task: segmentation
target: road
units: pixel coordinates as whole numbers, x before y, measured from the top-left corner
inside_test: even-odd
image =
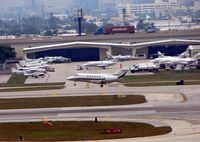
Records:
[[[128,119],[128,121],[141,120],[146,121],[150,121],[157,122],[154,124],[158,124],[163,121],[165,124],[170,125],[173,129],[172,133],[163,136],[146,138],[139,138],[133,140],[135,141],[145,141],[149,142],[154,141],[189,141],[200,142],[200,132],[200,94],[199,96],[200,89],[200,85],[186,86],[170,86],[148,87],[125,87],[119,84],[108,86],[104,86],[104,88],[101,88],[97,85],[91,85],[90,88],[85,88],[85,84],[79,84],[75,87],[70,86],[70,82],[66,82],[66,88],[61,90],[21,92],[14,92],[0,93],[0,98],[23,98],[38,97],[63,96],[97,95],[130,94],[128,95],[137,94],[142,94],[148,99],[148,103],[138,105],[95,107],[84,107],[62,108],[46,108],[32,109],[10,110],[0,110],[0,122],[25,121],[40,121],[44,118],[48,118],[50,120],[73,120],[88,119],[93,120],[94,117],[97,117],[103,120],[107,120],[111,121],[117,119],[124,121]],[[122,141],[133,141],[132,139],[125,139]]]

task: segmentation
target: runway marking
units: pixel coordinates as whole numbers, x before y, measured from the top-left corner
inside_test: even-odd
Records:
[[[99,117],[98,119],[102,121],[107,121],[112,120],[112,117],[104,116],[106,117]]]
[[[99,95],[104,95],[104,96],[109,94],[107,93],[102,93]]]
[[[70,117],[89,117],[87,116],[94,117],[101,117],[104,119],[108,119],[114,116],[121,116],[136,115],[141,115],[152,114],[156,114],[156,111],[154,110],[149,110],[147,111],[126,111],[110,112],[78,112],[72,113],[74,112],[68,113],[59,113],[58,112],[57,117],[61,118],[60,117],[62,118],[63,117],[67,118]],[[108,116],[105,118],[102,116]]]
[[[51,96],[57,96],[57,93],[52,93]]]

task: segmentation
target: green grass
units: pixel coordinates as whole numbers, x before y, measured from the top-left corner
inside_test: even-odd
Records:
[[[1,89],[0,88],[0,92],[9,92],[24,91],[28,91],[45,90],[62,89],[64,88],[64,86],[65,82],[53,83],[42,83],[28,84],[24,84],[27,78],[23,75],[21,75],[13,74],[10,78],[7,83],[1,84],[0,83],[0,87],[4,87]]]
[[[13,88],[8,88],[0,89],[0,92],[12,92],[27,91],[31,91],[44,90],[48,90],[63,89],[64,87],[64,85],[53,85],[43,84],[45,85],[37,86],[29,86],[25,87]]]
[[[142,137],[151,136],[162,135],[171,132],[171,127],[166,126],[162,127],[155,127],[149,124],[144,123],[128,122],[100,122],[96,123],[87,121],[85,122],[77,121],[70,121],[68,122],[50,122],[54,125],[53,126],[49,125],[46,125],[41,122],[19,123],[1,123],[0,126],[0,141],[17,141],[18,139],[20,134],[22,134],[25,141],[69,141],[92,140],[113,139],[128,138]],[[108,128],[119,128],[123,131],[122,132],[121,134],[100,134],[100,130]]]
[[[70,107],[89,106],[102,106],[119,105],[136,104],[145,103],[146,101],[145,97],[141,95],[113,95],[101,96],[97,95],[99,96],[78,96],[58,97],[54,97],[36,98],[27,98],[7,99],[0,99],[0,109],[13,109],[32,108],[41,108],[60,107]]]
[[[28,78],[23,75],[12,74],[12,75],[8,81],[7,84],[12,85],[24,85],[24,84],[26,80]]]
[[[185,81],[185,85],[193,85],[200,84],[200,72],[198,71],[184,71],[180,72],[172,71],[162,71],[158,73],[156,73],[153,75],[148,75],[132,76],[134,75],[125,76],[122,82],[125,86],[157,86],[172,85],[176,85],[176,82],[180,80],[184,80]]]
[[[60,82],[56,83],[41,83],[27,84],[10,84],[6,83],[4,84],[0,84],[0,87],[25,87],[26,85],[26,87],[41,86],[56,86],[63,85],[66,83],[64,82]]]
[[[40,83],[28,84],[24,84],[27,78],[28,77],[26,77],[23,75],[12,74],[12,75],[8,81],[7,83],[0,84],[0,87],[14,87],[29,86],[49,86],[60,85],[64,85],[65,83],[66,82],[51,83]]]

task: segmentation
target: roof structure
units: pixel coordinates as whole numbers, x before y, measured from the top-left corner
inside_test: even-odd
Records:
[[[25,53],[32,53],[42,51],[50,50],[55,49],[59,49],[75,47],[86,47],[84,46],[91,47],[95,47],[106,48],[112,46],[116,47],[133,48],[137,49],[140,48],[150,46],[162,45],[175,44],[181,44],[196,45],[200,45],[200,40],[193,40],[175,39],[170,39],[166,40],[162,40],[150,42],[136,43],[126,43],[128,44],[122,43],[109,43],[91,42],[82,42],[76,41],[78,42],[73,42],[57,44],[48,45],[35,47],[24,48],[23,51]]]

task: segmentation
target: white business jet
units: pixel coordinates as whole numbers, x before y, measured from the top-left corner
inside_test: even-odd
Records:
[[[182,55],[184,54],[181,54],[181,56],[174,56],[176,57],[170,56],[166,56],[162,54],[162,53],[158,51],[158,58],[155,59],[150,62],[152,62],[161,65],[159,64],[172,65],[179,65],[177,64],[182,65],[188,65],[196,61],[196,59],[190,58],[189,57],[183,58]]]
[[[91,61],[84,64],[78,66],[78,70],[81,70],[85,68],[88,69],[90,67],[97,67],[105,69],[106,67],[111,66],[117,63],[117,60],[104,60],[102,61]]]
[[[112,53],[109,52],[105,52],[107,53],[107,57],[108,59],[112,59],[120,61],[132,60],[139,59],[137,57],[130,55],[120,55],[114,56],[110,54]]]
[[[68,77],[67,80],[74,81],[74,87],[76,84],[76,82],[85,82],[97,84],[100,84],[100,87],[103,87],[104,84],[115,82],[119,81],[120,79],[124,77],[129,70],[129,68],[123,68],[125,69],[121,69],[121,70],[116,72],[112,74],[108,74],[102,73],[98,74],[92,73],[77,73],[76,75]]]
[[[14,74],[23,75],[27,77],[30,77],[28,76],[36,78],[41,77],[45,77],[45,73],[40,71],[34,70],[19,70],[14,68],[10,68],[12,69],[12,73]]]

